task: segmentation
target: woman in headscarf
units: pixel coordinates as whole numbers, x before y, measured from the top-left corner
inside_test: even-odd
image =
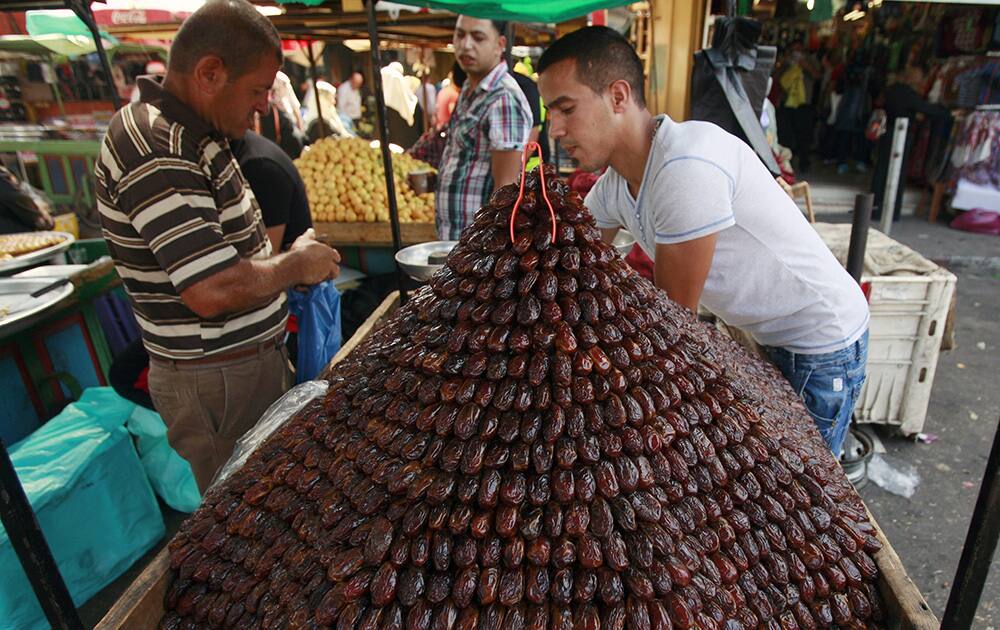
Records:
[[[306,127],[306,134],[310,142],[314,142],[324,135],[333,135],[341,137],[349,137],[353,136],[344,126],[336,107],[336,88],[330,83],[320,80],[318,86],[322,121],[319,121],[320,113],[316,111],[316,99],[314,89],[310,86],[303,100],[305,112],[304,118]],[[326,134],[321,133],[325,126]]]

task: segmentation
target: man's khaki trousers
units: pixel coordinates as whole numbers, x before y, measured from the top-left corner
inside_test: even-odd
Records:
[[[190,463],[200,491],[204,494],[215,474],[229,459],[237,440],[256,424],[263,412],[293,385],[293,376],[284,345],[279,342],[271,341],[257,346],[256,353],[238,359],[193,365],[184,361],[170,361],[150,356],[149,387],[154,405],[168,427],[168,440],[172,447]]]

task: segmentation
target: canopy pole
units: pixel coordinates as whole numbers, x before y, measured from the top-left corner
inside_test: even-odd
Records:
[[[109,59],[103,45],[103,41],[88,2],[84,0],[66,0],[67,4],[89,29],[93,38],[98,56],[105,74],[111,95],[111,99],[115,109],[120,109],[122,105],[121,99],[115,86]]]
[[[990,569],[991,562],[1000,537],[1000,422],[998,424],[973,513],[944,615],[941,620],[941,628],[971,628]],[[884,208],[882,212],[891,212],[893,208]]]
[[[389,144],[389,138],[385,100],[383,89],[381,71],[382,65],[375,8],[376,0],[365,0],[368,28],[371,44],[371,55],[373,66],[373,72],[374,90],[376,99],[377,123],[383,162],[394,252],[398,252],[402,247],[398,210],[392,166],[392,159]],[[397,275],[401,304],[405,304],[408,298],[405,283],[404,275],[397,265]]]
[[[515,24],[512,22],[508,22],[506,26],[504,36],[505,36],[506,44],[504,54],[504,59],[508,66],[508,69],[513,69],[514,65],[512,54],[512,49],[514,44],[515,34]]]
[[[51,91],[52,91],[62,118],[66,119],[66,111],[60,88],[57,81],[50,84]],[[56,74],[55,66],[51,54],[47,58],[47,62],[49,70],[52,74],[54,79],[58,78]]]
[[[326,137],[326,130],[325,121],[323,118],[318,83],[318,75],[313,47],[313,40],[307,41],[307,54],[310,67],[310,74],[312,79],[319,130],[319,136],[321,139]]]
[[[0,440],[0,519],[42,609],[50,625],[60,630],[83,630],[83,626],[69,592],[17,475],[5,445]]]

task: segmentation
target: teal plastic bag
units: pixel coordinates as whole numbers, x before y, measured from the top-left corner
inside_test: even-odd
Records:
[[[322,371],[340,348],[341,344],[341,327],[340,294],[331,280],[310,287],[307,291],[288,290],[288,311],[298,319],[298,341],[296,371],[296,382],[301,383],[315,379]]]
[[[10,448],[11,459],[74,602],[79,606],[118,577],[148,551],[165,533],[162,515],[129,433],[125,427],[135,405],[120,398],[109,387],[84,390],[82,397],[25,439]],[[0,527],[0,626],[7,628],[41,629],[49,627],[5,531]]]
[[[177,511],[189,513],[195,511],[201,502],[201,495],[189,463],[178,454],[170,445],[167,439],[167,428],[160,415],[139,405],[135,405],[126,423],[127,430],[136,438],[136,448],[145,471],[155,492],[168,505]],[[118,399],[128,404],[133,404],[120,397]]]

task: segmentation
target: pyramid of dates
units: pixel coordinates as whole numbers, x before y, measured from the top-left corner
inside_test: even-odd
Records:
[[[525,192],[509,235],[517,187],[501,187],[480,211],[438,274],[344,361],[325,374],[331,388],[272,434],[234,475],[208,492],[203,504],[169,544],[171,573],[162,628],[594,629],[878,628],[887,623],[872,555],[881,547],[863,506],[816,431],[805,409],[778,372],[687,312],[638,275],[605,243],[580,198],[549,170],[525,175]],[[556,211],[555,238],[542,188]]]

